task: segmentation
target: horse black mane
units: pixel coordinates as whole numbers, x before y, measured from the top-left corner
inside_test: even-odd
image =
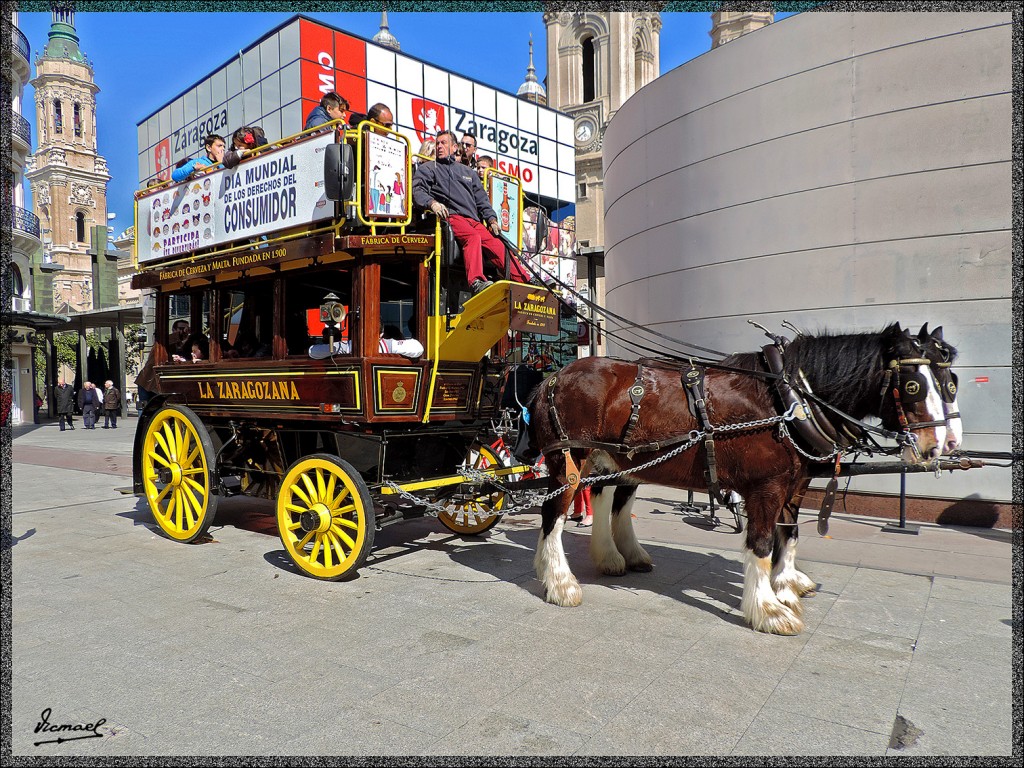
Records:
[[[897,323],[893,323],[878,333],[835,333],[825,330],[814,335],[801,335],[788,344],[784,354],[784,370],[793,384],[798,384],[797,374],[802,371],[814,393],[837,408],[860,418],[878,398],[885,364],[896,350],[902,357],[912,357],[921,355]],[[728,357],[722,363],[738,367],[763,370],[756,353],[745,353]]]

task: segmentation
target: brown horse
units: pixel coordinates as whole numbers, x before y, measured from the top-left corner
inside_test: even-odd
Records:
[[[734,355],[707,369],[705,383],[707,414],[715,430],[717,475],[722,487],[737,491],[745,500],[747,518],[742,613],[754,630],[795,635],[803,629],[801,597],[814,591],[816,584],[795,567],[797,537],[796,512],[809,482],[807,448],[799,449],[777,422],[721,432],[721,427],[773,419],[781,413],[770,378],[755,374],[767,371],[758,352]],[[632,455],[610,446],[623,444],[626,433],[629,448],[676,441],[703,428],[689,407],[682,380],[688,366],[654,361],[635,363],[595,357],[577,360],[540,386],[530,407],[531,444],[543,452],[551,475],[551,491],[562,485],[575,466],[583,466],[583,476],[598,476],[638,467],[668,452],[668,448]],[[853,418],[878,417],[889,432],[903,431],[905,462],[936,458],[949,448],[943,404],[928,359],[923,357],[925,343],[894,324],[879,333],[800,336],[785,348],[783,371],[793,383],[802,372],[813,394]],[[662,463],[624,476],[616,486],[594,482],[591,556],[599,572],[610,575],[652,570],[651,558],[635,538],[630,512],[637,485],[647,483],[687,489],[706,489],[706,448],[700,442]],[[583,593],[566,560],[560,537],[572,494],[567,492],[544,502],[535,566],[549,602],[564,606],[579,605]],[[634,398],[628,394],[639,381],[644,388],[634,426],[628,427]],[[570,466],[562,449],[569,443]],[[722,368],[750,370],[750,374]]]

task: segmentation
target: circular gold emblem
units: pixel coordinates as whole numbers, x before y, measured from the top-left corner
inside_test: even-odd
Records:
[[[957,386],[955,382],[951,381],[947,385],[947,390],[951,396],[955,396],[957,392]]]
[[[640,386],[635,386],[630,389],[631,394],[638,397],[644,395],[644,388]]]
[[[405,390],[403,382],[399,382],[392,393],[392,398],[394,402],[399,403],[404,401],[407,397],[407,391]]]
[[[690,371],[686,373],[687,378],[692,380],[697,378],[699,376],[699,372],[695,370],[691,371]]]
[[[906,381],[905,390],[907,394],[912,396],[918,394],[920,390],[920,384],[916,381],[911,380]]]

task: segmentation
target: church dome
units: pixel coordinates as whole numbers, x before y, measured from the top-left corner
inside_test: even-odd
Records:
[[[373,42],[385,47],[391,48],[395,50],[400,50],[400,43],[389,31],[386,9],[382,13],[382,18],[379,32],[372,38]]]
[[[543,105],[546,104],[546,92],[543,86],[538,80],[533,61],[533,43],[531,34],[529,44],[529,63],[526,78],[517,91],[517,97]]]

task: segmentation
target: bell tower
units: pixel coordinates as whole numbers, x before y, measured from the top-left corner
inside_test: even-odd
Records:
[[[572,115],[575,120],[576,174],[577,179],[576,230],[579,248],[595,248],[603,246],[603,174],[601,152],[605,127],[621,105],[638,90],[659,76],[660,13],[654,12],[618,12],[550,11],[544,13],[547,36],[547,93],[549,106]]]
[[[31,185],[34,211],[39,218],[45,260],[64,265],[64,269],[54,280],[54,312],[91,310],[94,306],[94,274],[101,244],[93,242],[94,227],[101,227],[105,235],[107,224],[106,185],[110,178],[105,159],[97,152],[96,95],[100,89],[95,84],[92,64],[80,49],[74,22],[74,12],[63,3],[54,6],[47,44],[35,61],[36,77],[31,82],[35,89],[38,147],[26,176]]]
[[[576,208],[575,225],[579,281],[585,277],[591,300],[604,304],[604,180],[602,150],[605,128],[622,104],[641,88],[659,76],[660,63],[659,52],[661,21],[659,12],[598,12],[549,10],[544,13],[547,39],[547,105],[573,116],[576,157]],[[603,344],[596,329],[591,326],[590,353],[603,352]],[[562,4],[546,4],[553,9]]]

